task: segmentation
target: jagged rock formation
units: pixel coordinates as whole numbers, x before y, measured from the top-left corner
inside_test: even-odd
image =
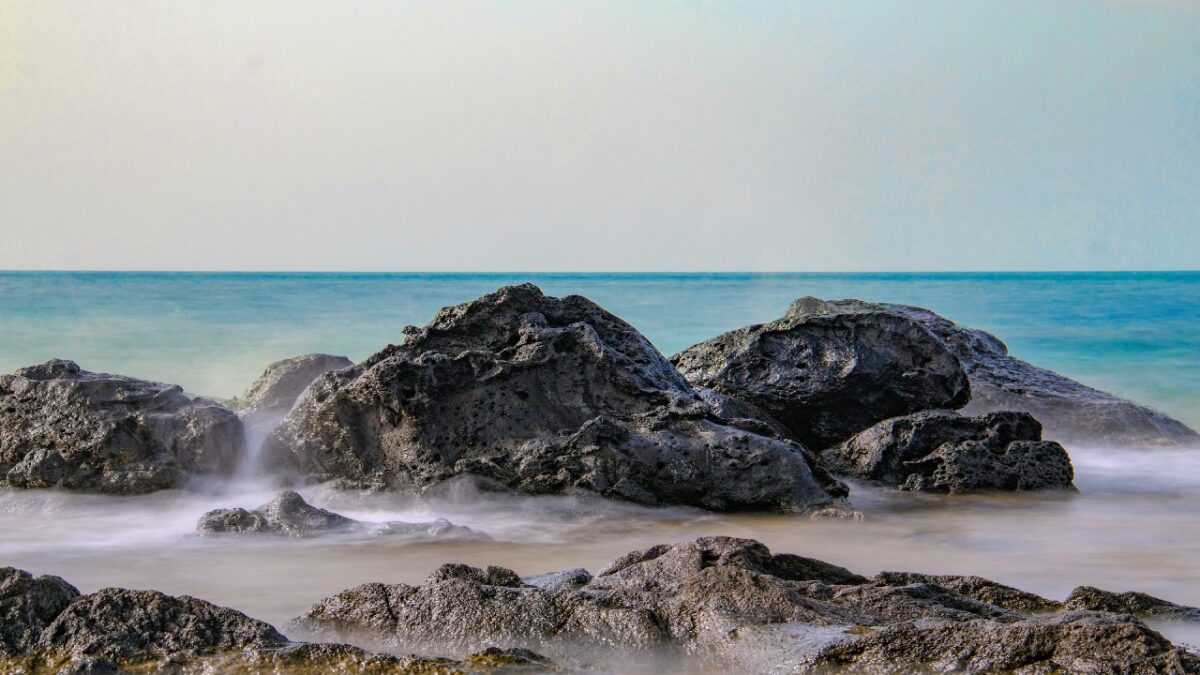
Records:
[[[971,401],[961,412],[970,416],[999,411],[1020,411],[1030,413],[1043,424],[1050,438],[1076,444],[1138,446],[1178,445],[1200,446],[1200,434],[1178,421],[1151,409],[1087,386],[1076,381],[1010,356],[1007,347],[998,337],[984,331],[960,326],[929,310],[911,306],[850,300],[826,301],[809,297],[795,301],[786,315],[842,315],[859,312],[871,314],[883,312],[918,322],[939,338],[959,359],[970,380]]]
[[[201,534],[244,534],[253,533],[280,534],[299,537],[338,532],[358,532],[376,535],[393,535],[417,538],[487,538],[467,527],[455,525],[444,519],[420,523],[396,521],[374,523],[354,520],[326,510],[311,506],[296,492],[288,490],[280,493],[270,502],[253,510],[241,508],[219,509],[204,514],[197,523],[197,532]]]
[[[322,374],[352,366],[353,362],[343,356],[311,353],[271,363],[255,382],[250,385],[242,397],[232,401],[231,405],[239,412],[252,443],[259,443],[288,412],[305,389]]]
[[[954,354],[920,323],[888,311],[806,312],[793,308],[781,320],[737,329],[694,346],[672,357],[672,361],[692,385],[711,390],[721,397],[727,413],[766,420],[784,428],[793,437],[813,449],[826,448],[883,419],[934,408],[959,408],[967,403],[971,395],[967,377]]]
[[[826,466],[838,474],[877,481],[907,490],[954,492],[985,489],[1008,490],[1066,489],[1073,488],[1073,469],[1066,451],[1056,442],[1041,440],[1041,425],[1028,413],[1006,412],[992,413],[976,417],[965,417],[950,411],[926,411],[881,422],[822,454]]]
[[[579,489],[645,504],[689,504],[717,510],[755,509],[798,510],[828,505],[845,487],[815,477],[799,445],[743,429],[720,417],[646,339],[629,325],[583,297],[548,298],[534,285],[506,287],[472,302],[442,310],[426,328],[408,328],[404,345],[388,347],[355,367],[321,375],[305,392],[263,447],[266,462],[318,480],[337,478],[355,484],[427,486],[461,475],[471,475],[490,485],[530,493],[550,493]]]
[[[1082,586],[1073,590],[1064,603],[1067,608],[1128,614],[1143,617],[1149,617],[1165,619],[1200,621],[1200,608],[1180,605],[1141,592],[1132,592],[1116,593],[1089,586]]]
[[[243,448],[241,423],[235,414],[211,400],[187,397],[178,386],[150,382],[122,376],[87,372],[71,361],[53,360],[44,364],[20,369],[13,374],[0,376],[0,478],[11,487],[26,488],[61,486],[73,490],[121,494],[145,493],[182,485],[190,474],[227,475],[235,469]]]
[[[951,670],[969,673],[999,672],[1200,673],[1200,660],[1125,613],[1061,611],[1062,604],[976,577],[929,576],[887,572],[871,580],[829,563],[787,554],[773,554],[757,541],[709,536],[685,544],[661,545],[622,556],[592,578],[575,569],[550,583],[528,584],[506,568],[448,565],[436,570],[421,586],[366,584],[321,601],[291,624],[292,629],[323,639],[367,638],[397,645],[425,645],[452,653],[468,651],[488,642],[534,648],[567,665],[593,657],[590,650],[602,647],[640,654],[672,652],[681,657],[705,657],[736,671],[828,672],[847,667],[853,672],[886,673]]]

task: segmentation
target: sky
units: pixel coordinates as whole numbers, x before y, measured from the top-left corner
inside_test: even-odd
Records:
[[[1200,269],[1200,3],[1119,1],[869,2],[524,2],[78,2],[3,0],[0,4],[0,269],[439,271],[886,271]]]

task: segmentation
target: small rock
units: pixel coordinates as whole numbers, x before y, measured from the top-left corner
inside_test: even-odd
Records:
[[[1143,617],[1200,621],[1200,608],[1179,605],[1144,593],[1136,592],[1115,593],[1089,586],[1081,586],[1074,589],[1063,604],[1067,609],[1074,609],[1123,613]]]

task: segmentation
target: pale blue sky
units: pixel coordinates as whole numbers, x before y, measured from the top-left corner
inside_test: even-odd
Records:
[[[870,3],[562,2],[298,3],[294,2],[96,3],[9,0],[0,4],[0,268],[323,270],[1027,270],[1200,268],[1200,4],[1188,2],[922,2]]]

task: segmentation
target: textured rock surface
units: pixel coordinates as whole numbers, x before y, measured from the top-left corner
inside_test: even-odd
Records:
[[[826,448],[881,420],[931,408],[956,408],[966,404],[971,396],[967,377],[954,354],[920,323],[887,311],[811,312],[801,303],[792,307],[780,321],[738,329],[694,346],[671,358],[692,385],[710,389],[729,400],[720,405],[725,414],[771,420],[786,428],[792,436],[811,448]]]
[[[589,662],[588,648],[603,645],[632,653],[637,660],[672,652],[678,658],[709,658],[732,671],[831,672],[847,668],[854,672],[1092,672],[1101,673],[1200,672],[1200,662],[1131,616],[1108,612],[1062,611],[1062,604],[981,578],[889,573],[868,580],[836,565],[788,554],[775,554],[756,541],[708,536],[686,544],[660,545],[621,556],[593,578],[577,569],[525,579],[544,583],[530,585],[505,568],[447,565],[438,570],[421,586],[366,584],[320,602],[293,623],[293,629],[325,639],[375,639],[385,644],[426,646],[459,654],[483,642],[536,648],[568,666]]]
[[[823,453],[824,462],[830,470],[847,476],[878,481],[910,490],[953,492],[980,489],[1021,490],[1072,488],[1073,470],[1067,453],[1058,443],[1041,440],[1041,426],[1028,413],[1000,412],[974,417],[966,417],[950,411],[926,411],[881,422]]]
[[[242,451],[242,428],[236,414],[209,400],[188,398],[177,386],[84,371],[71,361],[56,360],[19,370],[13,375],[0,376],[0,477],[12,487],[48,487],[58,485],[74,490],[110,493],[144,493],[181,485],[189,474],[227,475],[234,470]]]
[[[902,305],[866,302],[855,300],[825,301],[814,298],[800,298],[788,313],[833,314],[886,312],[918,322],[938,337],[958,357],[970,380],[972,400],[961,412],[971,415],[1007,410],[1028,412],[1043,423],[1048,437],[1070,443],[1102,445],[1200,445],[1200,434],[1180,422],[1158,412],[1085,385],[1071,379],[1012,357],[1001,339],[984,331],[960,326],[926,309]]]
[[[43,629],[79,595],[79,590],[60,578],[49,576],[35,577],[27,572],[10,567],[0,568],[0,657],[22,654],[33,648]]]
[[[343,356],[311,353],[275,362],[269,365],[263,373],[246,391],[241,398],[233,400],[231,405],[239,411],[253,448],[261,442],[288,412],[305,389],[322,374],[352,366],[353,362]],[[247,467],[254,470],[259,467]]]
[[[1130,614],[1141,617],[1200,621],[1200,608],[1179,605],[1144,593],[1136,592],[1115,593],[1088,586],[1082,586],[1073,590],[1064,603],[1067,608]]]
[[[307,536],[333,532],[361,532],[379,535],[394,535],[414,537],[465,538],[481,538],[485,536],[467,527],[455,525],[444,519],[427,522],[412,522],[392,521],[377,523],[359,521],[310,505],[296,492],[288,490],[280,493],[270,502],[253,510],[235,508],[210,511],[200,518],[197,524],[197,531],[202,534],[236,534],[259,533]]]
[[[579,295],[553,299],[529,284],[503,288],[478,300],[442,310],[426,328],[409,328],[403,346],[390,346],[355,367],[323,375],[309,387],[263,448],[267,463],[311,477],[361,484],[427,486],[462,474],[476,476],[488,484],[529,493],[553,493],[577,488],[644,504],[689,504],[717,510],[758,509],[802,509],[830,504],[831,496],[813,474],[798,445],[726,424],[638,331]],[[835,493],[845,487],[829,483]]]

